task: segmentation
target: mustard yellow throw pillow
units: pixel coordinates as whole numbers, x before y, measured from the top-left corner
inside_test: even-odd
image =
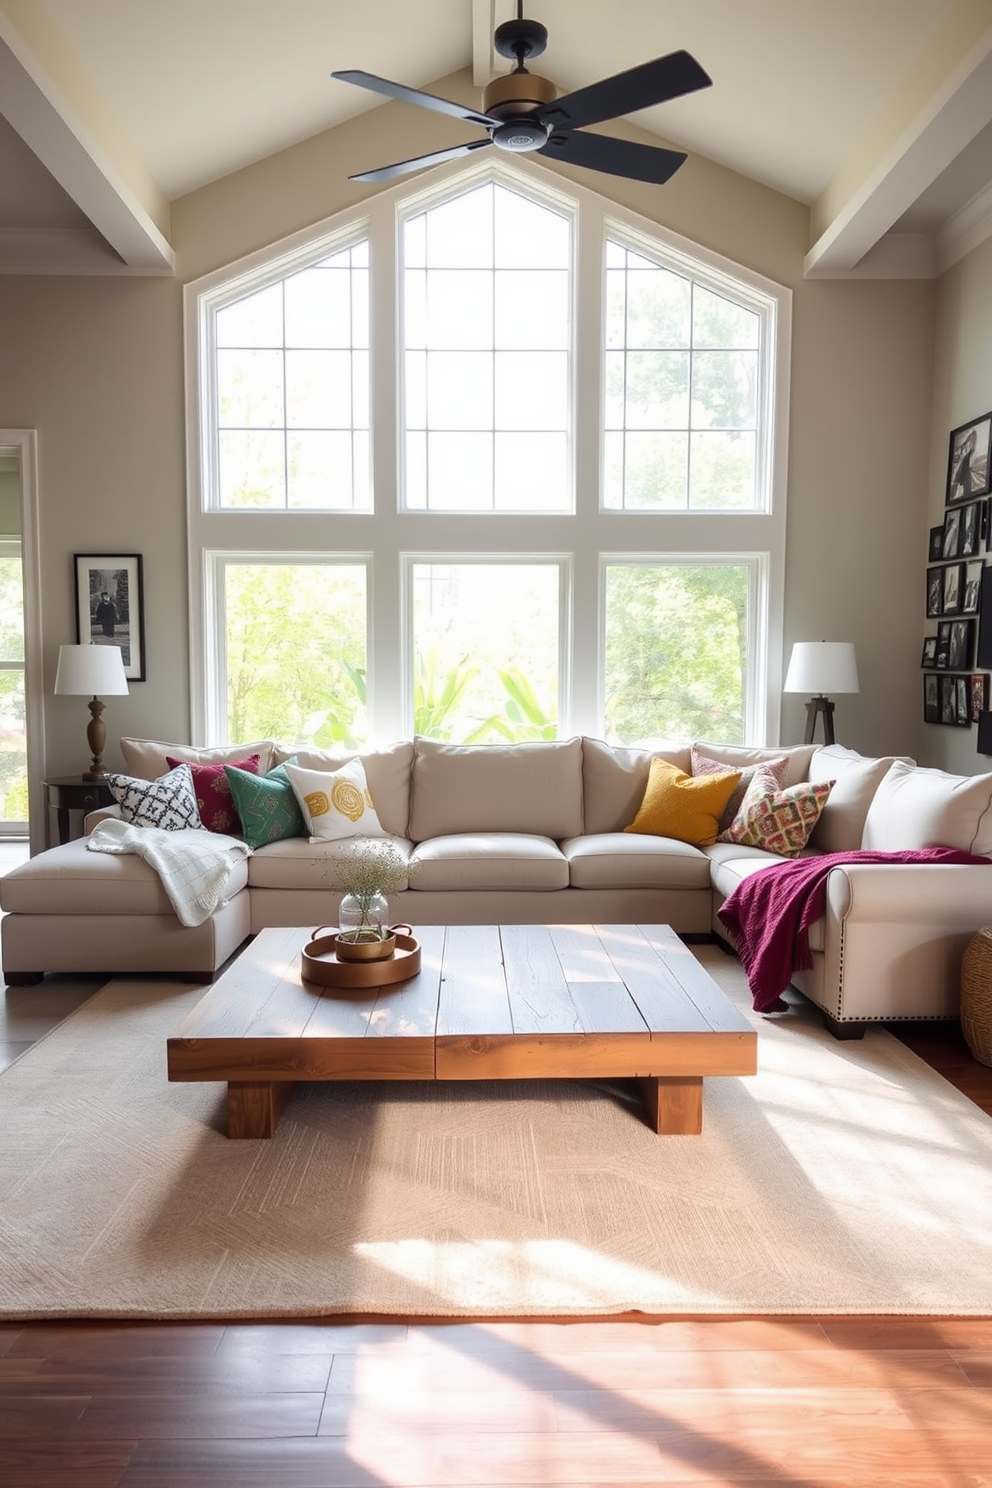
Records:
[[[651,760],[648,782],[642,802],[633,822],[625,828],[625,832],[663,836],[700,846],[706,846],[716,842],[721,817],[740,778],[739,771],[693,777],[666,761],[656,757]]]

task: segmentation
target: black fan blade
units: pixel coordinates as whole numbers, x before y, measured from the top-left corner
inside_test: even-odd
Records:
[[[665,184],[687,158],[683,152],[648,146],[608,136],[568,131],[553,134],[539,152],[544,157],[618,176],[660,185]]]
[[[680,50],[582,88],[538,109],[537,117],[550,121],[555,128],[578,128],[630,114],[711,85],[711,78],[688,52]]]
[[[480,148],[492,146],[492,138],[486,138],[422,156],[389,165],[366,172],[350,176],[350,180],[361,182],[374,182],[392,179],[420,169],[439,164],[468,154]]]
[[[492,121],[482,114],[440,97],[408,87],[360,70],[344,70],[330,73],[333,78],[354,84],[389,97],[445,114],[465,122],[471,122],[487,127],[492,127]]]

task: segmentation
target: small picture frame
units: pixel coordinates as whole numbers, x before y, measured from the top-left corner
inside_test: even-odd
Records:
[[[980,722],[982,713],[988,709],[989,691],[989,675],[985,673],[974,673],[969,677],[970,705],[970,720],[974,722]]]
[[[939,685],[942,679],[935,673],[925,675],[923,682],[923,710],[924,722],[934,724],[940,724],[940,704]]]
[[[942,676],[938,678],[939,688],[939,722],[944,725],[956,726],[956,715],[955,678],[951,676]]]
[[[76,638],[78,644],[115,645],[120,646],[125,674],[129,681],[145,681],[145,659],[142,556],[138,554],[101,554],[83,553],[74,555],[75,576]]]
[[[959,614],[962,608],[964,581],[964,565],[960,563],[946,565],[943,572],[942,614],[947,615]]]
[[[927,569],[927,581],[926,614],[927,618],[936,618],[941,616],[943,599],[943,568],[935,566]]]
[[[949,662],[951,621],[939,621],[937,628],[937,636],[935,665],[937,669],[948,669]]]
[[[970,705],[970,678],[965,676],[954,677],[955,689],[955,724],[960,727],[970,727],[971,720]]]
[[[928,558],[930,562],[938,561],[942,558],[943,538],[943,525],[933,527],[929,529],[929,545]]]
[[[965,502],[990,492],[990,444],[992,440],[992,411],[954,429],[950,435],[947,483],[945,503]]]
[[[962,619],[950,621],[950,630],[948,656],[948,670],[953,671],[969,671],[974,663],[974,634],[975,624],[973,620]]]
[[[947,511],[945,518],[943,532],[942,559],[954,559],[958,554],[958,547],[960,535],[960,528],[961,512],[959,507]]]
[[[936,665],[936,655],[937,641],[936,636],[925,637],[923,648],[921,663],[921,667],[926,668],[934,668]]]
[[[972,557],[979,553],[981,548],[981,533],[980,510],[982,503],[973,502],[960,508],[961,516],[957,549],[957,556],[964,558]]]
[[[984,563],[980,560],[966,564],[963,595],[961,609],[961,614],[978,615],[980,607],[981,580]]]

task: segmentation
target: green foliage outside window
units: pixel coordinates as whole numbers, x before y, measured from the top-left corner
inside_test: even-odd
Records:
[[[617,565],[606,570],[606,737],[617,744],[644,738],[709,738],[726,742],[743,742],[748,588],[748,569],[735,565]]]

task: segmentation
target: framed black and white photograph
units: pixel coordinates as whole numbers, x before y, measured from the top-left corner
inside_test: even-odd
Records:
[[[928,558],[932,562],[941,560],[943,545],[943,525],[930,528],[929,533],[929,547]]]
[[[983,561],[979,561],[966,564],[963,596],[961,608],[961,613],[974,615],[979,612],[980,601],[981,579],[983,567]]]
[[[957,726],[970,726],[971,721],[970,706],[970,677],[956,677],[954,681],[955,685],[955,722]]]
[[[948,669],[952,671],[967,671],[972,667],[974,652],[974,621],[961,619],[950,622],[950,629],[948,659]]]
[[[955,726],[956,720],[955,677],[943,676],[938,679],[939,687],[939,720],[942,724]]]
[[[946,565],[943,572],[942,614],[946,615],[957,614],[961,612],[963,596],[963,585],[964,565],[959,563]]]
[[[921,663],[922,668],[933,668],[936,664],[936,656],[937,640],[935,636],[931,636],[924,639]]]
[[[980,721],[981,715],[988,708],[989,688],[989,677],[987,673],[974,673],[969,677],[970,703],[970,719],[974,722]]]
[[[960,535],[960,526],[961,512],[959,508],[955,508],[948,511],[945,517],[943,535],[942,558],[949,559],[956,557],[958,553],[958,546]]]
[[[947,669],[949,664],[951,621],[939,621],[937,628],[937,636],[935,666],[939,669]]]
[[[939,684],[941,680],[936,674],[925,675],[923,692],[924,722],[936,724],[940,722]]]
[[[939,617],[942,613],[943,591],[943,568],[935,566],[927,569],[927,585],[926,614],[928,618]]]
[[[74,554],[75,572],[77,643],[120,646],[126,678],[135,681],[145,680],[145,659],[142,557],[138,554],[87,554]]]
[[[960,508],[961,518],[957,551],[957,556],[964,558],[972,557],[980,552],[981,545],[980,502],[974,502]]]
[[[987,413],[953,430],[950,438],[946,504],[969,501],[990,491],[990,442],[992,438],[992,413]]]

